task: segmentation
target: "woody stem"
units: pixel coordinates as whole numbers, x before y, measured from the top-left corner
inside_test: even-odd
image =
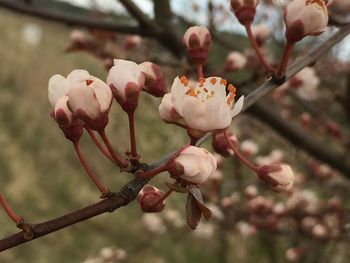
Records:
[[[252,45],[259,60],[261,64],[265,66],[265,67],[269,72],[273,72],[274,70],[272,66],[267,62],[263,54],[262,53],[260,48],[256,41],[251,29],[251,22],[250,24],[249,22],[244,25],[249,39]]]
[[[0,203],[11,220],[12,220],[17,224],[23,220],[20,216],[17,215],[6,200],[4,196],[0,193]]]
[[[102,184],[94,173],[92,169],[89,165],[82,152],[80,146],[81,145],[77,142],[78,143],[74,143],[74,147],[77,154],[82,165],[90,178],[102,194],[103,193],[107,190],[107,188],[102,185],[104,184]]]

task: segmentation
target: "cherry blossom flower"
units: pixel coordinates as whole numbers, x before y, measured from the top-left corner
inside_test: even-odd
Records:
[[[110,87],[112,91],[113,95],[116,100],[122,107],[124,111],[129,112],[134,111],[138,105],[138,102],[140,94],[145,82],[145,76],[141,71],[139,66],[135,63],[131,61],[124,60],[118,59],[114,59],[114,66],[110,70],[107,79],[107,83]]]
[[[328,22],[328,13],[326,3],[322,0],[293,0],[286,8],[284,18],[287,30],[286,31],[286,36],[289,41],[295,42],[299,41],[304,37],[310,35],[318,35],[322,33],[326,29]]]
[[[147,92],[156,97],[163,97],[166,92],[167,94],[167,87],[163,73],[159,66],[153,63],[149,62],[144,62],[140,64],[139,65],[140,69],[143,74],[144,74],[145,78],[145,85],[143,89]]]
[[[194,63],[199,64],[204,64],[207,59],[209,51],[210,48],[212,44],[211,35],[209,31],[206,27],[200,26],[195,26],[188,28],[184,35],[183,40],[184,45],[187,47],[189,56]]]
[[[193,147],[195,146],[190,146],[180,153],[178,157],[170,164],[169,172],[172,176],[172,177],[179,178],[189,183],[194,184],[201,184],[205,182],[216,170],[217,166],[216,160],[213,155],[203,148]]]
[[[220,131],[226,129],[231,124],[232,118],[238,115],[243,107],[244,98],[242,95],[234,106],[235,88],[232,84],[228,86],[229,94],[226,94],[226,89],[227,81],[219,77],[201,78],[198,83],[192,83],[185,77],[177,77],[174,81],[171,90],[171,97],[165,95],[159,108],[161,117],[166,121],[171,122],[175,122],[182,127],[186,127],[189,133],[194,137],[199,138],[208,132],[215,131]]]
[[[151,185],[145,185],[139,193],[137,197],[137,201],[140,205],[142,211],[147,212],[159,212],[163,210],[165,206],[165,200],[164,200],[156,205],[155,205],[160,198],[164,195],[164,192],[155,187]]]
[[[289,191],[292,187],[294,183],[294,177],[295,179],[294,173],[290,166],[286,164],[281,164],[277,166],[265,166],[259,167],[258,175],[260,179],[270,186],[272,189],[278,192],[285,192]]]
[[[239,22],[244,25],[248,23],[250,23],[251,24],[254,20],[255,15],[256,11],[256,7],[259,3],[260,0],[231,0],[230,4],[231,10],[236,16]]]
[[[71,87],[68,92],[68,106],[72,113],[87,124],[91,129],[98,130],[104,129],[108,122],[108,114],[111,106],[112,100],[112,93],[110,89],[106,83],[99,79],[93,76],[90,76],[87,71],[82,71],[78,74],[76,74],[72,77],[67,79],[75,82]]]

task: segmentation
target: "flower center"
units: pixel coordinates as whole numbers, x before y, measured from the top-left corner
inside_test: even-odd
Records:
[[[219,93],[220,94],[224,94],[217,90],[221,88],[226,90],[227,80],[219,78],[214,77],[208,78],[200,78],[197,84],[191,84],[189,80],[188,80],[186,76],[181,76],[180,80],[182,84],[187,90],[185,94],[199,99],[203,102],[206,100],[215,96]],[[236,89],[231,83],[227,88],[230,93],[226,96],[227,100],[227,103],[230,107],[234,101],[236,94]],[[220,81],[220,85],[218,85],[218,81]]]
[[[321,7],[325,6],[325,4],[324,0],[306,0],[306,5],[315,4],[313,3],[320,5]]]

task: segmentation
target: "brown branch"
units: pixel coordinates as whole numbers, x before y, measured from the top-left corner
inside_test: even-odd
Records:
[[[66,24],[70,26],[79,26],[89,28],[98,29],[115,32],[129,34],[138,34],[144,36],[148,36],[148,32],[140,29],[138,26],[124,25],[120,25],[115,22],[111,22],[101,21],[101,19],[97,19],[92,17],[86,18],[80,18],[78,17],[65,15],[61,13],[49,11],[38,6],[33,4],[31,5],[27,5],[18,1],[10,0],[0,0],[0,6],[9,10],[43,19],[55,22],[62,23]]]

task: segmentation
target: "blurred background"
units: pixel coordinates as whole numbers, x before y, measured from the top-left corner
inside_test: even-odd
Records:
[[[349,173],[350,73],[349,68],[350,38],[346,38],[309,69],[261,100],[268,113],[258,108],[235,119],[231,129],[241,143],[241,149],[247,157],[259,164],[290,163],[297,177],[293,193],[277,194],[258,181],[256,175],[233,158],[218,157],[221,166],[215,176],[203,186],[203,194],[215,217],[209,222],[203,221],[195,232],[186,226],[185,195],[175,194],[168,199],[165,210],[159,214],[144,214],[135,202],[110,214],[105,214],[4,252],[0,253],[0,263],[53,263],[154,262],[158,263],[177,262],[347,262],[350,255],[348,214],[349,210]],[[49,114],[52,109],[47,97],[47,80],[54,74],[68,75],[73,69],[84,69],[105,81],[113,58],[129,59],[139,63],[150,60],[161,66],[169,86],[177,75],[194,75],[194,68],[183,55],[176,55],[154,38],[100,30],[37,18],[20,10],[33,10],[107,23],[138,25],[118,1],[80,0],[51,1],[37,0],[0,0],[0,121],[0,190],[18,213],[30,222],[43,222],[99,201],[99,194],[84,173],[73,149]],[[180,37],[191,23],[209,26],[215,36],[214,43],[206,71],[228,78],[243,92],[249,93],[265,81],[266,75],[258,63],[243,28],[229,11],[229,1],[193,1],[171,0],[173,30]],[[186,132],[177,126],[165,124],[158,116],[158,107],[162,99],[143,93],[136,114],[137,141],[142,160],[148,163],[157,160],[187,142]],[[256,25],[264,25],[261,47],[271,62],[278,63],[284,44],[283,8],[289,1],[263,1],[257,10]],[[99,153],[87,135],[83,137],[82,147],[91,165],[106,186],[116,191],[131,179],[131,175],[123,174]],[[127,115],[114,103],[107,132],[118,152],[123,153],[129,149]],[[304,39],[297,47],[294,57],[302,56],[338,31],[338,27],[330,26],[322,36]],[[328,160],[310,152],[304,141],[292,139],[295,133],[303,138],[311,138],[316,145],[333,157]],[[5,237],[18,231],[12,222],[0,211],[0,236]],[[152,0],[134,0],[135,4],[150,18],[157,18]],[[230,67],[229,53],[238,52],[247,60],[240,68]],[[330,14],[344,25],[348,22],[348,14],[333,8]],[[151,182],[160,188],[165,188],[166,173]],[[277,127],[290,122],[297,132],[288,133]],[[25,9],[9,7],[8,2]],[[210,140],[204,146],[212,151]]]

